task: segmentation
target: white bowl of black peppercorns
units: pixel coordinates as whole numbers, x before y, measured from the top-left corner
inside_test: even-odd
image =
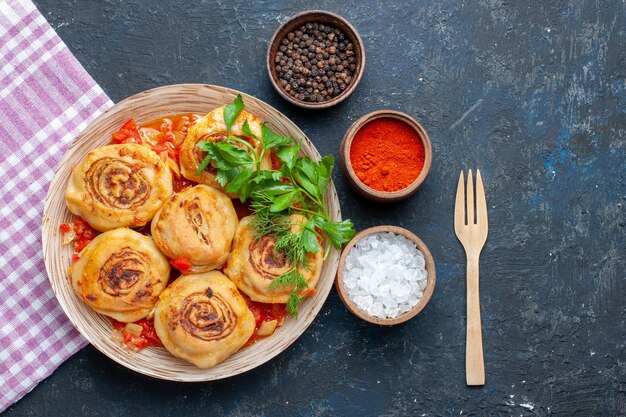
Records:
[[[326,11],[313,10],[300,13],[292,17],[275,32],[270,42],[267,57],[267,67],[273,86],[281,96],[290,102],[303,108],[318,109],[331,107],[346,99],[354,90],[362,77],[365,65],[365,51],[363,43],[355,28],[346,20],[340,16]]]

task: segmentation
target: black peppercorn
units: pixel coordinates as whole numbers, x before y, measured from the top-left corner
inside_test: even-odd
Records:
[[[337,28],[317,22],[309,22],[286,35],[281,41],[274,59],[274,69],[278,79],[278,84],[286,92],[296,99],[308,102],[321,102],[334,98],[347,88],[354,78],[356,69],[355,48],[346,35]]]

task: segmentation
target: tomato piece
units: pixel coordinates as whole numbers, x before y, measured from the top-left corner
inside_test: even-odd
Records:
[[[90,239],[80,238],[78,239],[73,241],[73,245],[74,251],[78,253],[82,251],[90,242]]]
[[[141,331],[147,331],[150,329],[150,325],[148,321],[144,319],[141,319],[138,321],[134,323],[141,326],[143,330]]]
[[[178,162],[179,154],[179,153],[175,145],[171,142],[165,142],[167,147],[168,147],[168,153],[169,157]]]
[[[177,162],[178,158],[178,153],[176,147],[173,143],[169,141],[164,141],[166,142],[161,142],[156,145],[152,148],[155,152],[160,154],[160,153],[165,151],[167,152],[169,157]]]
[[[87,226],[86,222],[80,218],[76,218],[73,222],[74,231],[75,231],[77,235],[82,235],[82,234],[85,230]]]
[[[159,154],[162,152],[167,151],[167,148],[163,142],[161,142],[152,147],[152,150],[157,153]]]
[[[279,320],[280,319],[285,316],[286,310],[286,304],[270,304],[269,311],[269,316],[273,319]]]
[[[164,140],[167,142],[171,142],[175,140],[175,137],[173,132],[171,131],[166,131],[168,132],[164,132]]]
[[[142,335],[147,338],[149,345],[157,346],[158,345],[162,345],[162,343],[156,332],[154,328],[149,328],[151,329],[146,330]]]
[[[162,345],[162,342],[154,330],[150,336],[150,340],[151,339],[154,346],[158,346]]]
[[[72,224],[62,224],[60,227],[61,230],[65,232],[73,229],[76,235],[72,242],[73,250],[77,253],[83,250],[89,243],[92,240],[97,236],[98,232],[94,229],[86,222],[78,217],[73,220]],[[72,256],[73,263],[75,262],[80,258]]]
[[[141,137],[138,130],[136,125],[133,119],[129,119],[117,132],[112,133],[112,137],[115,142],[122,143],[142,143]]]
[[[176,176],[173,180],[173,189],[175,192],[179,192],[195,184],[194,182],[190,181],[185,178],[181,176],[180,178],[176,178]]]
[[[132,337],[130,341],[133,345],[139,349],[142,349],[148,346],[148,341],[144,338],[140,336],[138,337]]]
[[[167,118],[163,118],[162,121],[162,123],[159,129],[161,132],[166,133],[171,132],[172,128],[172,120]]]
[[[191,265],[189,261],[182,257],[180,257],[174,260],[170,260],[170,264],[175,268],[181,271],[181,272],[186,271],[190,268]]]
[[[95,232],[93,229],[89,228],[90,229],[86,229],[82,234],[82,237],[85,239],[92,240],[95,236]]]
[[[256,321],[255,327],[257,328],[263,323],[264,319],[264,314],[263,314],[261,306],[257,303],[251,302],[253,303],[249,307],[255,318],[255,323]]]
[[[127,323],[121,322],[114,319],[111,319],[114,328],[122,333],[123,337],[123,343],[128,346],[137,348],[139,350],[149,346],[161,346],[162,344],[154,328],[154,323],[152,320],[142,319],[136,322],[137,325],[141,326],[142,330],[139,336],[137,336],[126,331]]]
[[[280,170],[282,166],[282,162],[279,158],[275,153],[276,152],[272,152],[271,155],[271,161],[272,169],[275,170]]]
[[[126,325],[126,323],[121,322],[114,319],[111,319],[113,325],[115,329],[119,330],[123,329]]]
[[[80,257],[77,253],[73,253],[75,254],[72,254],[72,262],[74,263],[79,262],[77,261],[81,258]]]
[[[121,129],[124,130],[136,130],[137,128],[133,118],[131,118],[123,125]]]
[[[133,132],[132,130],[125,129],[121,129],[120,132],[123,135],[128,139],[132,138],[134,137]]]

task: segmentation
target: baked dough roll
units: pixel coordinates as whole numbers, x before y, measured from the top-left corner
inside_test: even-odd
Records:
[[[265,303],[286,303],[292,291],[292,286],[279,286],[272,290],[269,285],[275,278],[291,270],[293,266],[283,253],[275,251],[275,237],[267,235],[258,239],[254,237],[254,229],[249,225],[253,216],[248,216],[241,220],[235,234],[232,250],[229,256],[224,272],[237,286],[245,294],[255,301]],[[310,289],[315,288],[320,276],[323,260],[322,248],[320,246],[320,252],[308,255],[309,264],[307,268],[300,268],[299,271],[308,283]],[[295,228],[307,220],[301,215],[292,215],[290,218]]]
[[[76,294],[93,310],[122,322],[134,322],[149,315],[158,301],[158,297],[166,287],[169,279],[170,267],[168,260],[158,249],[150,237],[126,228],[120,228],[101,234],[91,241],[81,253],[80,258],[73,266],[70,275],[73,288]]]
[[[188,361],[200,368],[209,368],[225,360],[242,347],[249,339],[255,329],[255,320],[245,301],[233,283],[222,272],[212,271],[207,273],[181,276],[163,292],[155,310],[154,323],[156,332],[167,350],[175,356]]]
[[[172,193],[172,177],[170,171],[156,153],[145,147],[137,144],[121,144],[99,147],[90,152],[83,161],[74,168],[66,190],[66,201],[69,210],[82,218],[98,231],[106,231],[121,227],[141,227],[151,220],[156,212]]]
[[[204,272],[221,267],[227,258],[238,222],[237,214],[230,199],[223,193],[211,187],[204,185],[197,185],[174,195],[164,204],[154,217],[151,226],[152,237],[159,248],[165,255],[172,259],[184,258],[191,265],[187,270],[194,273]]]
[[[220,107],[195,121],[191,126],[180,150],[180,165],[182,175],[188,179],[200,183],[209,185],[224,192],[226,188],[216,181],[217,169],[211,164],[197,176],[196,171],[207,153],[196,146],[200,142],[219,142],[227,139],[227,131],[223,113],[224,107]],[[252,145],[259,156],[263,146],[255,139],[247,136],[242,131],[243,124],[247,120],[251,131],[256,137],[262,138],[262,123],[259,118],[243,110],[231,128],[230,135],[246,141]],[[271,157],[270,152],[266,152],[261,163],[261,169],[271,169]],[[235,144],[247,150],[249,149],[241,144]],[[228,194],[233,199],[236,195]]]

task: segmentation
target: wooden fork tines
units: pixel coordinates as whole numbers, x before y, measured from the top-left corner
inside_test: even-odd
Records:
[[[461,171],[457,189],[454,218],[455,232],[457,237],[465,249],[467,262],[467,325],[466,348],[466,383],[470,386],[485,385],[485,377],[479,297],[479,256],[487,238],[488,228],[487,205],[480,171],[477,169],[476,182],[476,189],[474,194],[472,171],[468,172],[467,189],[465,186],[464,175]]]

